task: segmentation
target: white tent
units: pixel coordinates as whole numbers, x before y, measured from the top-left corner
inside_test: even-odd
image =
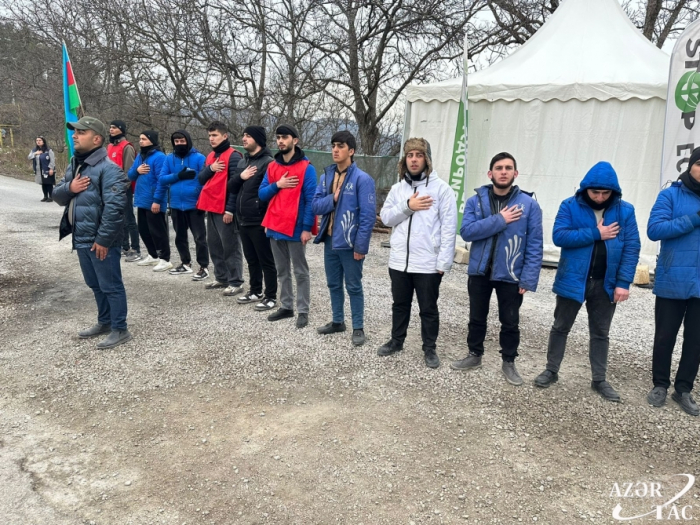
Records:
[[[558,260],[558,251],[551,242],[552,227],[560,202],[574,193],[587,170],[598,161],[608,160],[617,171],[624,199],[635,205],[642,242],[642,262],[655,266],[656,245],[646,238],[646,225],[650,210],[658,192],[669,56],[649,42],[631,22],[616,0],[564,0],[557,10],[532,38],[505,59],[469,77],[469,164],[465,192],[471,196],[475,187],[487,183],[488,162],[493,155],[502,151],[511,152],[517,160],[520,174],[517,183],[525,190],[535,192],[544,214],[545,260]],[[448,179],[461,89],[461,78],[433,84],[408,87],[407,94],[405,136],[423,136],[431,143],[435,165],[441,177]]]

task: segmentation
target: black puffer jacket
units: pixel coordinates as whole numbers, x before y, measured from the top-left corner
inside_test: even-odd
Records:
[[[258,192],[261,183],[266,173],[268,165],[273,159],[271,152],[268,148],[263,148],[256,155],[250,156],[247,152],[238,164],[239,172],[233,178],[229,180],[228,187],[229,194],[237,194],[236,209],[236,215],[239,225],[246,226],[260,225],[266,213],[268,203],[259,199]],[[257,170],[254,176],[244,181],[239,174],[246,168],[251,165],[256,166]]]
[[[106,148],[99,148],[86,159],[80,171],[81,175],[90,179],[90,183],[85,191],[75,194],[70,191],[70,183],[78,166],[74,157],[67,169],[65,176],[53,190],[53,198],[56,203],[66,207],[60,228],[60,238],[73,233],[73,249],[92,248],[93,243],[106,247],[120,246],[125,207],[127,203],[126,191],[128,180],[121,169],[107,158]],[[68,221],[68,210],[72,208],[72,218]],[[68,206],[74,200],[73,207]]]

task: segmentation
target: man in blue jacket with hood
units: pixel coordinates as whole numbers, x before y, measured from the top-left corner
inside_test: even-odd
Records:
[[[530,194],[521,190],[514,182],[518,175],[516,160],[510,153],[502,152],[492,158],[488,175],[493,184],[482,186],[466,203],[460,232],[463,239],[471,243],[468,273],[468,288],[470,307],[467,343],[470,354],[463,359],[452,363],[451,368],[458,370],[470,370],[480,368],[483,355],[490,301],[492,290],[496,290],[501,326],[499,340],[502,357],[502,371],[508,383],[519,387],[523,382],[514,364],[520,340],[519,321],[519,310],[526,291],[536,291],[543,257],[542,214],[538,204]]]
[[[148,256],[136,264],[140,266],[154,266],[153,271],[159,272],[168,270],[173,267],[170,261],[170,250],[168,229],[166,216],[167,200],[163,195],[158,201],[155,197],[159,177],[166,155],[159,149],[158,132],[154,130],[145,130],[139,136],[140,151],[128,173],[129,180],[137,182],[134,194],[134,205],[137,209],[138,227],[141,238],[147,248]]]
[[[684,324],[684,335],[681,357],[675,378],[673,398],[685,412],[693,416],[700,416],[700,410],[691,394],[700,363],[700,148],[696,148],[691,155],[688,169],[669,187],[660,192],[652,209],[647,228],[648,237],[654,241],[662,241],[656,269],[654,291],[656,296],[655,313],[655,332],[652,369],[654,387],[646,397],[652,406],[659,407],[665,403],[670,381],[672,355],[680,325]]]
[[[592,373],[591,387],[608,401],[619,402],[621,397],[606,380],[609,343],[608,334],[617,303],[628,300],[629,288],[634,278],[641,245],[633,206],[620,198],[622,194],[616,173],[608,162],[599,162],[588,171],[575,195],[562,202],[555,220],[553,235],[553,243],[562,248],[553,290],[556,296],[555,320],[549,336],[546,370],[535,379],[535,386],[546,388],[558,380],[558,374],[564,355],[568,334],[583,303],[587,306],[590,335],[589,356]]]
[[[364,300],[362,284],[362,271],[364,258],[368,252],[372,232],[376,219],[375,183],[371,176],[359,169],[353,159],[356,148],[356,138],[348,131],[339,131],[331,137],[333,159],[336,163],[326,168],[320,179],[312,203],[313,214],[322,216],[319,232],[313,243],[324,243],[324,263],[328,287],[330,292],[332,311],[332,322],[318,328],[317,332],[324,335],[345,331],[343,279],[350,299],[353,329],[352,342],[356,347],[365,343],[364,324]]]
[[[178,130],[170,136],[174,152],[166,157],[161,170],[155,195],[155,200],[160,201],[165,199],[169,190],[171,216],[175,233],[175,244],[182,263],[168,272],[172,275],[192,274],[188,235],[189,229],[192,233],[195,242],[197,263],[201,267],[191,280],[200,281],[208,277],[209,254],[207,245],[205,220],[206,212],[195,207],[203,187],[196,176],[204,168],[205,156],[194,147],[190,135],[186,130]]]

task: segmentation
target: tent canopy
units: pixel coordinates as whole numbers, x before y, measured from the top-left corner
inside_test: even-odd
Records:
[[[500,62],[469,76],[469,137],[467,178],[464,182],[464,199],[473,195],[472,189],[487,183],[488,160],[499,151],[510,151],[518,159],[519,177],[517,183],[528,191],[534,191],[543,211],[546,260],[558,260],[558,252],[552,241],[552,228],[560,202],[572,195],[591,166],[602,159],[611,162],[617,172],[625,200],[634,204],[642,240],[641,260],[654,267],[657,246],[644,235],[650,210],[658,193],[665,109],[670,57],[650,43],[632,24],[616,0],[564,0],[558,9],[529,41]],[[409,87],[407,94],[405,137],[420,136],[431,142],[434,167],[443,179],[449,179],[462,80],[458,78],[428,85]]]
[[[624,100],[635,98],[644,100],[656,97],[665,100],[670,57],[648,41],[632,23],[616,0],[565,0],[541,28],[524,44],[503,60],[469,77],[469,100],[542,101],[595,100],[604,101],[611,99]],[[408,102],[459,100],[462,79],[452,79],[442,82],[420,86],[410,86],[407,92]]]

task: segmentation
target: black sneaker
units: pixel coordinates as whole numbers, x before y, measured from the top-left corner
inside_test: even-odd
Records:
[[[257,311],[268,311],[272,309],[277,305],[276,300],[270,298],[264,297],[259,303],[255,305],[254,309]]]
[[[558,374],[553,372],[549,370],[546,370],[540,374],[535,378],[534,383],[537,386],[541,388],[547,388],[558,381]]]
[[[332,322],[317,328],[317,333],[322,335],[326,335],[341,332],[346,332],[346,327],[345,323],[334,323]]]
[[[440,366],[440,361],[438,356],[434,348],[424,348],[424,360],[427,367],[435,369]]]
[[[170,270],[169,269],[169,274],[172,275],[180,275],[189,274],[193,273],[191,266],[183,263],[177,267]]]
[[[242,304],[248,304],[260,301],[264,298],[259,294],[249,293],[239,297],[236,299],[237,303]]]
[[[202,281],[208,278],[209,274],[207,268],[201,268],[198,272],[193,275],[192,280],[195,281]]]
[[[377,356],[388,356],[403,350],[403,346],[395,343],[392,339],[380,347],[377,351]]]
[[[269,315],[267,319],[272,322],[288,318],[294,317],[294,312],[295,311],[283,308],[279,308],[277,311]]]
[[[478,355],[471,352],[466,357],[460,360],[454,361],[450,364],[450,368],[457,370],[472,370],[476,369],[481,368],[482,364],[482,355]]]

